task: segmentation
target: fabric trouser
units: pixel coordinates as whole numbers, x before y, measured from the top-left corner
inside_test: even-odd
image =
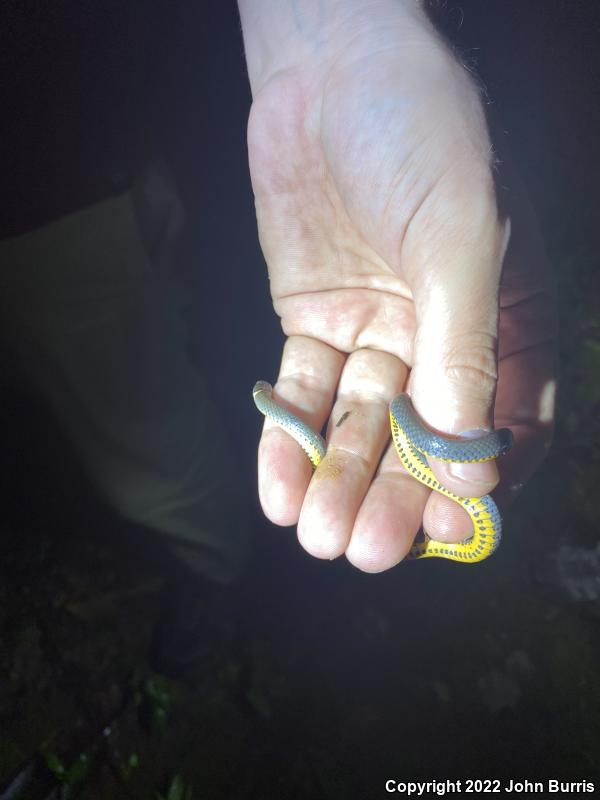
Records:
[[[50,406],[73,443],[95,486],[120,515],[161,535],[169,549],[195,573],[224,584],[235,578],[243,566],[247,550],[246,514],[233,460],[215,410],[211,405],[208,387],[186,353],[186,332],[178,307],[171,265],[173,249],[182,225],[181,203],[166,171],[157,165],[147,169],[130,191],[76,212],[26,234],[0,241],[0,345],[23,378]]]

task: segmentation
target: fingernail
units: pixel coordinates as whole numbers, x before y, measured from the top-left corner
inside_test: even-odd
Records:
[[[489,485],[494,483],[497,479],[497,470],[494,460],[490,461],[475,463],[451,463],[449,466],[449,472],[455,478],[476,484]],[[460,433],[459,436],[468,439],[475,439],[489,433],[489,429],[480,428],[478,429],[471,429]]]

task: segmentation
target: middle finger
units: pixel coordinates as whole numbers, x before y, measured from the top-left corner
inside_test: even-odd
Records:
[[[315,473],[307,492],[302,508],[298,525],[298,538],[303,547],[315,557],[332,559],[344,553],[349,543],[356,517],[390,436],[388,407],[390,399],[403,389],[407,376],[407,367],[396,356],[363,348],[351,354],[346,361],[338,387],[337,397],[329,423],[327,453]]]

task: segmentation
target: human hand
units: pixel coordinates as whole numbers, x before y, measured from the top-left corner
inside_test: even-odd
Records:
[[[298,524],[299,542],[314,556],[331,559],[344,553],[360,569],[375,572],[392,567],[406,555],[421,523],[433,539],[458,542],[471,534],[471,520],[456,503],[428,490],[405,473],[390,443],[388,402],[408,387],[414,406],[430,428],[452,434],[494,426],[511,427],[516,444],[502,463],[500,501],[509,502],[540,462],[550,441],[554,390],[554,322],[551,291],[546,286],[543,251],[524,199],[512,213],[512,236],[500,285],[509,228],[498,212],[493,177],[493,154],[477,88],[424,18],[411,12],[405,19],[358,25],[356,16],[302,63],[264,73],[255,89],[249,128],[249,154],[261,244],[268,265],[274,306],[287,336],[275,396],[318,431],[328,419],[328,453],[311,479],[311,466],[297,443],[267,421],[259,449],[259,491],[265,514],[278,525]],[[499,482],[496,463],[451,465],[429,461],[438,479],[461,497],[488,494]],[[361,37],[348,37],[355,24]]]

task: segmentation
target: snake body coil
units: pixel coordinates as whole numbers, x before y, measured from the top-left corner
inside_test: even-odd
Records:
[[[428,465],[426,456],[447,462],[474,463],[493,459],[508,451],[512,444],[512,433],[507,429],[492,431],[477,439],[463,440],[442,436],[426,429],[417,417],[408,394],[400,394],[390,402],[390,419],[392,436],[397,453],[406,470],[416,479],[433,490],[450,498],[466,510],[473,524],[473,535],[460,543],[444,543],[432,539],[422,530],[410,549],[410,558],[439,557],[464,563],[476,563],[490,556],[498,547],[501,537],[501,519],[497,506],[490,496],[465,498],[456,495],[441,485]],[[326,446],[323,438],[298,417],[273,400],[271,384],[259,380],[253,390],[254,401],[260,412],[275,422],[301,445],[316,469],[325,454]]]

